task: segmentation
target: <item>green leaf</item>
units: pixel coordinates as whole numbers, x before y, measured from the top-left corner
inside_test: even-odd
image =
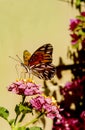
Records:
[[[20,127],[16,130],[26,130],[26,128],[24,127]]]
[[[34,127],[29,128],[29,130],[42,130],[42,128],[34,126]]]
[[[12,128],[12,130],[26,130],[26,128],[24,127],[21,127],[17,128]]]
[[[18,114],[18,116],[21,112],[25,114],[33,111],[32,110],[27,104],[18,104],[20,105],[16,105],[15,110],[16,114]]]
[[[80,15],[81,16],[76,16],[76,18],[82,21],[85,21],[85,17]]]
[[[29,130],[29,128],[26,128],[26,130]]]
[[[0,116],[6,120],[8,120],[9,112],[6,108],[2,107],[0,107]]]
[[[77,43],[73,45],[72,46],[73,49],[77,49],[79,47],[79,43]]]
[[[15,119],[11,119],[9,122],[10,126],[11,125],[14,123]]]
[[[15,110],[16,114],[19,115],[20,114],[19,105],[16,105]]]
[[[26,130],[26,127],[22,126],[24,127],[20,127],[18,123],[17,125],[12,124],[12,128],[11,126],[12,130]]]
[[[81,0],[76,0],[76,4],[75,2],[77,9],[81,4]]]
[[[21,104],[19,106],[19,111],[25,114],[31,112],[32,112],[31,108],[29,108],[29,106]]]

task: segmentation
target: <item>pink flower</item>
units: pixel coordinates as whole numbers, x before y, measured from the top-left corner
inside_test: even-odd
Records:
[[[59,113],[58,107],[57,109],[56,106],[52,105],[51,108],[52,109],[48,112],[47,113],[47,117],[52,118],[50,119],[54,119],[56,117],[60,119],[61,119],[61,115]]]
[[[72,31],[77,27],[80,22],[80,20],[78,19],[71,19],[70,22],[70,30]]]
[[[45,103],[44,97],[43,96],[39,96],[35,98],[32,98],[30,101],[30,102],[33,108],[35,108],[37,110],[42,111],[43,104]]]
[[[39,96],[38,96],[34,98],[33,97],[30,101],[31,106],[36,110],[39,110],[40,112],[44,112],[45,115],[50,118],[53,119],[56,117],[60,119],[61,119],[61,115],[59,114],[59,110],[57,106],[58,105],[53,102],[51,97],[46,97],[41,95]]]
[[[42,94],[41,93],[39,89],[40,86],[35,84],[35,83],[29,81],[21,80],[19,81],[17,81],[8,86],[8,91],[11,91],[17,94],[22,95],[29,96],[38,94]]]
[[[76,18],[75,19],[71,19],[70,22],[69,29],[71,32],[70,37],[71,35],[71,44],[74,45],[76,44],[75,48],[76,46],[76,48],[80,48],[79,44],[83,45],[82,46],[82,48],[85,48],[85,44],[84,46],[85,42],[85,12],[81,12],[80,15],[76,16]]]
[[[78,37],[78,35],[74,33],[69,35],[73,38],[72,39],[71,41],[72,45],[78,44],[77,43],[81,36],[79,35]]]
[[[84,16],[85,18],[85,12],[81,12],[81,16]]]
[[[82,112],[80,116],[81,118],[85,123],[85,110],[83,111]]]

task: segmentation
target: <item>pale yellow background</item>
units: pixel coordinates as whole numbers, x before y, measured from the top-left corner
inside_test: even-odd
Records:
[[[45,43],[50,43],[52,44],[54,48],[53,57],[53,64],[58,65],[59,56],[63,57],[64,61],[68,63],[70,62],[66,55],[67,53],[67,48],[70,44],[69,29],[68,31],[69,25],[69,19],[75,17],[75,15],[79,13],[77,12],[75,8],[71,8],[71,6],[67,3],[56,0],[0,0],[0,106],[3,106],[7,108],[10,112],[10,118],[14,117],[15,113],[14,115],[13,109],[20,99],[20,97],[14,94],[12,94],[8,92],[6,87],[14,81],[16,80],[17,76],[15,68],[15,63],[16,62],[9,58],[9,56],[16,57],[16,53],[17,54],[22,58],[22,54],[25,48],[26,49],[27,49],[32,53],[39,47]],[[0,118],[0,130],[10,130],[9,126],[4,120]],[[47,122],[46,130],[51,130],[51,123]]]

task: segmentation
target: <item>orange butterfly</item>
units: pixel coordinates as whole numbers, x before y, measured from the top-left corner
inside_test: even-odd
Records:
[[[55,74],[56,69],[54,65],[52,65],[52,56],[53,48],[51,44],[44,44],[44,45],[37,49],[32,55],[26,50],[23,52],[23,57],[24,63],[20,63],[26,68],[26,71],[27,69],[29,73],[31,73],[36,76],[40,78],[41,79],[47,80],[52,78]]]

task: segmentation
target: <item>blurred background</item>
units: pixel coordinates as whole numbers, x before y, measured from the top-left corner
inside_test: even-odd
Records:
[[[14,110],[15,104],[19,102],[21,97],[15,94],[13,94],[7,91],[7,86],[16,80],[17,76],[16,69],[15,70],[16,61],[12,60],[9,56],[16,58],[16,53],[23,61],[23,52],[26,48],[32,54],[36,49],[46,43],[51,43],[53,46],[53,64],[57,66],[59,63],[59,57],[62,57],[65,64],[71,63],[71,59],[67,59],[67,49],[70,44],[69,27],[69,23],[70,19],[74,17],[78,14],[78,10],[75,10],[77,9],[71,7],[67,2],[63,2],[58,0],[11,0],[0,0],[0,106],[6,107],[10,112],[10,118],[11,118],[16,115],[15,114],[13,110]],[[63,73],[64,78],[60,80],[58,80],[59,84],[65,84],[65,82],[70,80],[71,74],[70,76],[70,72],[66,73]],[[10,128],[8,124],[1,118],[0,119],[0,130],[4,129],[5,130],[10,130]],[[51,122],[50,124],[48,119],[47,124],[45,130],[51,130]],[[36,82],[40,83],[42,82],[40,79]]]

